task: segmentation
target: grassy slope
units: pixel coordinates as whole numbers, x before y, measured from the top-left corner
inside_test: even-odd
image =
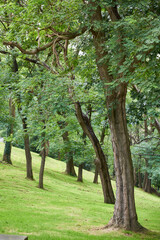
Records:
[[[74,177],[67,176],[63,173],[65,169],[65,163],[48,158],[47,159],[44,180],[45,190],[37,189],[38,181],[38,174],[40,163],[40,158],[37,154],[33,153],[33,168],[35,181],[30,181],[25,178],[25,162],[24,151],[13,147],[12,154],[12,159],[14,166],[10,166],[0,162],[0,233],[28,235],[30,240],[72,240],[82,240],[127,239],[160,239],[160,199],[155,196],[147,194],[138,189],[135,190],[136,198],[136,205],[140,224],[153,231],[146,234],[137,234],[125,231],[106,232],[95,228],[105,226],[111,217],[113,212],[113,205],[103,204],[103,198],[100,184],[96,185],[92,183],[93,177],[92,173],[84,171],[84,183],[78,183]],[[4,145],[0,142],[0,158],[1,160]]]

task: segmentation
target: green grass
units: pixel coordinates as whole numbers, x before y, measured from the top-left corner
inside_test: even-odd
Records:
[[[138,189],[135,189],[137,213],[140,223],[151,231],[144,234],[122,231],[107,232],[101,229],[109,220],[113,213],[113,205],[104,204],[102,192],[100,183],[97,185],[92,183],[93,178],[93,174],[84,170],[84,183],[77,183],[76,178],[64,175],[65,163],[47,158],[45,171],[44,182],[45,190],[37,189],[38,181],[38,175],[40,164],[40,157],[34,153],[32,154],[33,162],[33,169],[35,181],[25,180],[25,160],[24,151],[13,147],[12,154],[13,167],[0,162],[0,233],[9,234],[28,235],[30,240],[90,240],[94,240],[131,239],[129,240],[138,239],[148,240],[153,239],[160,240],[160,199],[156,196],[150,195]],[[1,161],[4,144],[0,142],[0,159]]]

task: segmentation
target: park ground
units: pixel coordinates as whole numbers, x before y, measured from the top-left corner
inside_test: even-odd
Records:
[[[12,158],[13,166],[0,162],[0,234],[28,235],[29,240],[111,240],[133,239],[142,240],[160,239],[160,199],[156,196],[143,192],[141,189],[135,188],[136,205],[139,222],[150,231],[143,233],[133,233],[125,230],[109,231],[103,228],[108,222],[112,216],[114,205],[103,204],[103,197],[101,188],[101,184],[92,184],[94,174],[84,170],[84,183],[77,182],[75,177],[68,176],[64,173],[65,169],[65,163],[48,157],[46,161],[46,165],[44,179],[44,190],[38,188],[38,176],[40,165],[40,157],[37,153],[32,153],[33,163],[33,170],[35,181],[25,180],[25,157],[24,150],[12,147]],[[4,143],[0,142],[0,160],[2,159]],[[115,191],[115,183],[113,180],[113,186]]]

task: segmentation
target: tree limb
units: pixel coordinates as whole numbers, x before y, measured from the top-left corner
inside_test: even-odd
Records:
[[[44,62],[41,62],[37,59],[32,59],[27,57],[22,60],[25,60],[29,62],[31,62],[35,64],[40,65],[44,67],[52,73],[55,74],[57,74],[57,72],[56,72],[48,65]],[[12,55],[12,53],[2,50],[0,50],[0,53],[3,54],[7,54]]]
[[[41,51],[42,51],[52,46],[54,42],[54,40],[50,42],[41,47],[35,48],[37,49],[30,50],[26,50],[23,48],[22,47],[19,43],[10,41],[11,42],[8,42],[4,41],[3,44],[8,46],[17,47],[23,54],[34,55]]]
[[[53,37],[56,36],[61,39],[66,40],[68,40],[76,38],[76,37],[82,35],[85,31],[86,33],[87,27],[84,27],[80,30],[73,32],[60,32],[56,31],[53,27],[49,27],[50,29],[54,33],[46,35],[49,37]]]

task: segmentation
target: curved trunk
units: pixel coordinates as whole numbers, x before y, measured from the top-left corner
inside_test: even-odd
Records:
[[[100,144],[93,130],[89,120],[87,116],[82,113],[81,107],[79,102],[76,102],[75,105],[76,115],[79,122],[82,128],[85,133],[89,138],[92,144],[96,154],[97,160],[98,170],[100,175],[102,186],[104,198],[104,202],[113,204],[115,201],[114,195],[113,191],[109,174],[108,167],[106,161],[105,156],[102,149]]]

